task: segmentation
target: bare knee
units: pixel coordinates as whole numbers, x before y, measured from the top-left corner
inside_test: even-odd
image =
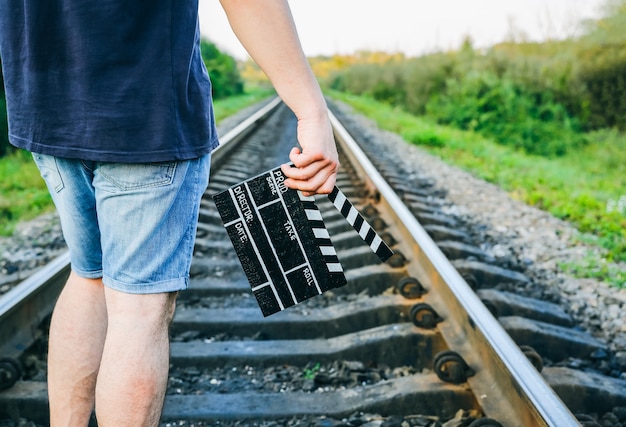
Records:
[[[152,324],[158,327],[167,327],[173,319],[175,308],[177,292],[152,294],[129,294],[107,288],[105,288],[106,302],[109,322],[115,321],[132,322],[137,325],[142,324]]]

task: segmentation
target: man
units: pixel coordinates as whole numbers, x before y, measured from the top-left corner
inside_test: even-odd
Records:
[[[10,142],[32,152],[58,208],[72,261],[72,273],[55,307],[50,328],[48,385],[52,426],[86,426],[94,405],[99,426],[157,426],[167,383],[169,342],[167,329],[173,316],[177,291],[186,289],[200,198],[207,185],[210,152],[217,144],[210,95],[210,84],[199,55],[198,0],[141,0],[0,0],[0,48],[6,89]],[[302,149],[294,148],[288,155],[297,168],[283,167],[287,186],[311,194],[331,192],[339,164],[323,96],[304,57],[286,0],[220,0],[237,37],[273,83],[279,95],[298,117],[298,139]]]

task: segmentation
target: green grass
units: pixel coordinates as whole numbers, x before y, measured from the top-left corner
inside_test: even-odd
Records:
[[[52,210],[52,203],[45,185],[29,153],[24,151],[17,151],[0,159],[0,235],[8,236],[12,234],[16,224],[20,221],[29,220],[45,212]]]
[[[425,117],[417,117],[396,108],[365,98],[333,92],[328,92],[331,96],[347,103],[357,111],[371,118],[382,128],[400,134],[406,141],[418,145],[449,163],[457,166],[508,191],[512,197],[542,209],[573,224],[582,232],[591,235],[591,243],[604,249],[604,259],[588,259],[582,265],[563,265],[569,272],[584,277],[592,277],[610,282],[619,286],[626,286],[626,272],[610,265],[611,262],[626,262],[626,175],[623,168],[626,163],[626,135],[611,131],[602,131],[588,134],[589,144],[562,157],[551,158],[529,155],[499,144],[475,133],[438,125]]]
[[[27,221],[54,209],[53,204],[45,185],[29,153],[21,150],[0,159],[0,236],[11,236],[17,224],[22,221]],[[261,100],[273,94],[271,90],[260,88],[255,88],[246,94],[216,101],[214,104],[217,123],[240,110]]]

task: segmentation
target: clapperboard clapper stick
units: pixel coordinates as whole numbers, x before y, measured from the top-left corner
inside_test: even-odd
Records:
[[[237,184],[213,196],[219,213],[254,294],[264,316],[271,315],[328,290],[342,286],[347,283],[343,270],[314,198],[303,196],[301,192],[290,189],[284,184],[285,177],[279,167]],[[335,187],[329,198],[344,217],[383,262],[394,254],[341,191]]]

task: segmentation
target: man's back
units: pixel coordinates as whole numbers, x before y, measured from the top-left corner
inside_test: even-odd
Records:
[[[104,161],[147,162],[196,158],[208,152],[217,144],[210,99],[210,83],[202,62],[198,46],[197,1],[141,0],[130,2],[122,0],[34,0],[28,1],[0,0],[0,51],[6,83],[10,139],[13,144],[32,151],[51,155]]]

